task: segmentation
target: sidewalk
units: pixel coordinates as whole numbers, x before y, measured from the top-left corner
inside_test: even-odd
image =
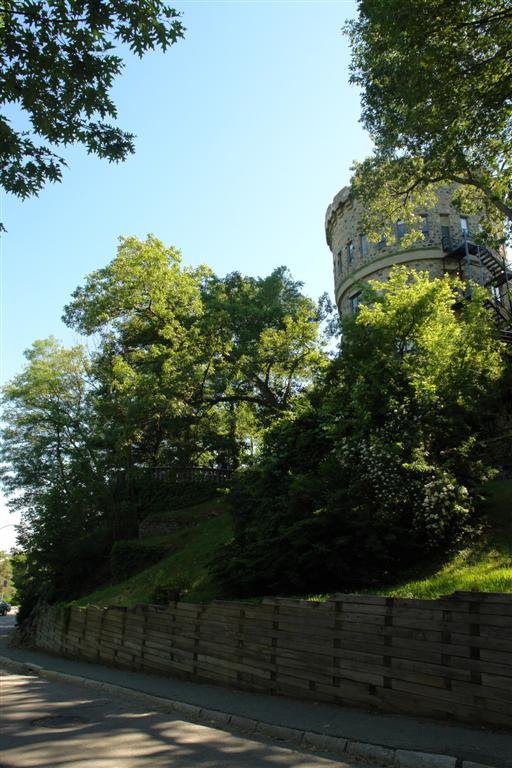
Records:
[[[82,683],[106,692],[127,698],[133,695],[158,709],[180,712],[194,720],[213,721],[226,730],[250,730],[263,736],[297,742],[299,734],[301,743],[319,751],[342,753],[346,759],[373,760],[382,765],[397,765],[401,768],[479,768],[486,765],[495,768],[512,768],[512,731],[494,731],[406,716],[371,713],[362,710],[243,692],[202,684],[132,672],[52,656],[43,652],[8,646],[5,623],[0,629],[0,668],[26,674],[31,672],[65,682],[64,675],[83,678]]]

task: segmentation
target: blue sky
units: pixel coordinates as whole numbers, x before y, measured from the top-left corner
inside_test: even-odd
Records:
[[[176,2],[187,30],[185,38],[163,54],[152,54],[141,60],[130,58],[112,93],[119,109],[119,125],[136,134],[136,154],[120,165],[107,164],[76,147],[64,151],[69,164],[61,184],[46,187],[39,197],[23,202],[3,194],[1,217],[9,231],[1,239],[1,380],[5,383],[23,367],[23,351],[35,340],[52,334],[69,344],[78,340],[60,321],[63,306],[87,273],[104,265],[114,257],[118,236],[132,234],[142,238],[149,232],[182,250],[184,264],[208,263],[220,276],[236,269],[247,275],[265,275],[281,264],[288,266],[295,278],[304,281],[304,291],[315,298],[325,291],[333,294],[331,259],[323,229],[325,210],[337,191],[348,182],[352,162],[369,154],[371,142],[359,125],[359,94],[348,82],[349,48],[341,29],[346,19],[355,15],[355,1],[275,1],[233,2]],[[13,528],[0,531],[0,550],[13,544]],[[15,519],[0,509],[0,528]]]

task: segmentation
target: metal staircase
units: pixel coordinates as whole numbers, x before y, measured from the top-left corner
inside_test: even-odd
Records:
[[[475,280],[474,271],[474,256],[478,264],[480,274],[476,281],[489,290],[489,298],[486,303],[498,328],[501,339],[506,342],[512,344],[512,296],[511,292],[512,280],[512,269],[507,263],[505,257],[490,249],[468,239],[465,232],[462,242],[455,245],[443,241],[444,258],[453,257],[459,260],[459,273],[463,272],[462,265],[465,261],[466,269],[466,277],[467,281]],[[471,298],[471,288],[465,297]]]

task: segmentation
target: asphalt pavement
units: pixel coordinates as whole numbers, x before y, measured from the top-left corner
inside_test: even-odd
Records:
[[[32,676],[0,673],[1,711],[0,731],[1,749],[0,765],[4,768],[340,768],[340,762],[298,748],[255,737],[236,734],[214,727],[188,721],[177,715],[162,714],[142,705],[105,695],[78,684],[63,684]],[[356,768],[344,762],[345,768]]]
[[[8,645],[8,634],[15,621],[15,616],[0,617],[0,667],[26,673],[31,667],[39,676],[72,683],[78,678],[95,688],[123,698],[138,697],[156,709],[180,712],[189,715],[191,720],[207,722],[215,721],[226,731],[248,730],[260,735],[287,741],[297,741],[323,752],[335,752],[347,759],[354,758],[402,768],[479,768],[486,765],[495,768],[512,768],[512,732],[474,727],[416,717],[380,713],[326,704],[301,701],[282,697],[249,693],[219,687],[110,668],[106,666],[57,657],[40,651]]]

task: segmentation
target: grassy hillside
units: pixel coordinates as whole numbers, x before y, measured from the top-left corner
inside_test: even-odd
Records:
[[[432,599],[460,590],[467,591],[473,590],[493,592],[512,592],[512,480],[504,480],[490,482],[482,491],[482,498],[479,504],[479,510],[482,516],[482,530],[471,546],[455,555],[443,565],[389,588],[378,590],[378,594],[400,597],[412,597]]]
[[[220,548],[232,535],[231,520],[225,500],[219,499],[168,513],[168,517],[185,525],[172,533],[145,540],[169,546],[170,554],[153,566],[120,583],[103,588],[79,600],[77,604],[114,605],[132,606],[155,601],[155,587],[171,588],[175,586],[184,589],[183,599],[190,602],[210,601],[219,595],[219,590],[208,571],[208,563]],[[470,547],[456,554],[443,564],[428,567],[399,583],[373,592],[383,595],[432,599],[461,590],[474,590],[496,592],[512,592],[512,480],[491,482],[482,491],[480,506],[482,521],[481,533]],[[328,599],[318,595],[311,599]],[[158,518],[166,517],[160,513]]]
[[[179,520],[184,526],[171,533],[146,539],[144,541],[164,544],[169,547],[170,554],[155,565],[142,571],[119,583],[107,586],[76,601],[78,605],[94,604],[100,606],[112,605],[133,606],[139,603],[155,602],[155,588],[158,587],[161,592],[167,588],[177,587],[183,590],[183,599],[193,602],[209,601],[215,598],[217,589],[208,572],[207,565],[217,551],[231,536],[231,520],[224,501],[217,499],[184,509],[167,513],[170,519]],[[159,521],[166,516],[159,514]]]

